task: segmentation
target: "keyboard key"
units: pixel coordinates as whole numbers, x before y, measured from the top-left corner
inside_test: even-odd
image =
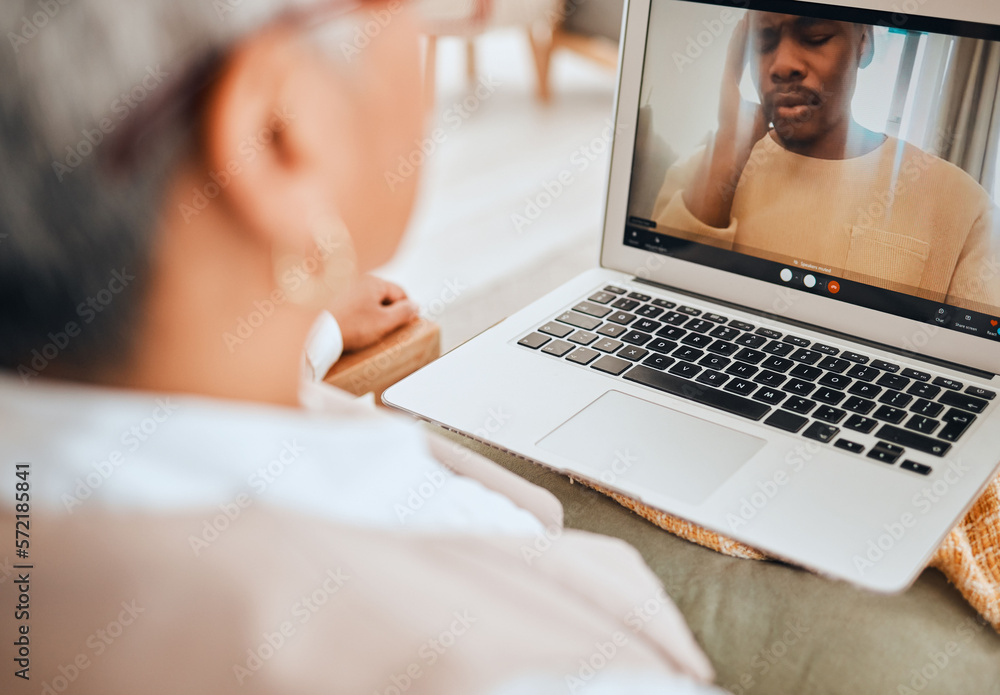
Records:
[[[957,409],[950,409],[941,419],[945,422],[945,427],[939,432],[937,436],[942,439],[952,442],[956,441],[966,432],[968,428],[975,420],[976,416]]]
[[[612,303],[611,307],[627,312],[631,312],[640,305],[640,302],[633,299],[621,298]]]
[[[758,364],[767,357],[764,353],[752,349],[746,348],[740,351],[733,357],[737,360],[751,364]]]
[[[662,371],[665,370],[675,362],[674,358],[658,353],[651,353],[643,360],[642,364]]]
[[[683,314],[675,312],[670,312],[662,317],[662,320],[668,324],[678,326],[689,321],[688,317]]]
[[[814,398],[818,401],[832,405],[836,405],[843,401],[846,396],[842,391],[826,387],[822,387],[814,394]]]
[[[897,408],[904,408],[913,400],[913,396],[897,391],[888,390],[878,399],[880,403]]]
[[[615,324],[606,324],[596,331],[599,334],[613,338],[617,338],[628,330],[623,326]]]
[[[772,356],[768,358],[761,364],[762,368],[777,372],[785,372],[795,366],[795,363],[787,359],[775,356]]]
[[[664,325],[659,322],[651,320],[647,318],[641,318],[631,325],[631,329],[649,333],[654,333]]]
[[[815,408],[817,404],[811,400],[796,396],[791,396],[783,403],[781,407],[796,413],[807,414]]]
[[[808,381],[814,381],[823,374],[821,369],[803,364],[800,364],[791,370],[790,375],[793,377]]]
[[[551,338],[536,332],[534,332],[526,336],[517,342],[518,344],[532,349],[537,349],[549,342]]]
[[[900,448],[885,444],[880,442],[869,452],[868,457],[874,460],[891,465],[895,463],[904,452],[904,450]]]
[[[667,325],[655,333],[659,337],[674,341],[678,341],[688,333],[684,329],[674,326]]]
[[[761,336],[775,340],[780,340],[782,337],[782,333],[774,330],[763,327],[756,329],[755,333],[760,336]]]
[[[573,332],[573,328],[559,323],[549,322],[539,328],[539,332],[544,333],[559,338],[564,338],[568,335]]]
[[[817,363],[822,357],[821,353],[818,353],[804,348],[800,348],[790,356],[791,359],[802,364],[813,365]]]
[[[814,384],[797,379],[793,379],[784,386],[784,390],[797,395],[807,396],[813,392],[816,388]]]
[[[826,373],[819,379],[818,384],[834,389],[843,390],[847,388],[853,381],[852,379],[841,374],[831,373]]]
[[[848,393],[865,398],[874,399],[882,392],[882,387],[873,384],[862,382],[857,382],[848,389]]]
[[[730,321],[729,325],[741,331],[747,332],[751,332],[755,330],[755,326],[749,323],[733,319],[735,320]]]
[[[856,365],[848,370],[846,374],[851,377],[863,381],[870,382],[878,378],[881,372],[873,367],[861,365]]]
[[[896,424],[900,423],[907,415],[906,411],[888,406],[881,406],[873,415],[874,418],[880,420]]]
[[[804,437],[825,443],[829,443],[840,431],[840,429],[831,425],[820,422],[813,422],[803,433]]]
[[[852,415],[844,425],[846,428],[868,434],[873,431],[878,424],[876,420],[858,415]]]
[[[876,434],[877,438],[911,449],[936,456],[942,457],[950,450],[951,445],[934,438],[930,437],[905,429],[885,424]]]
[[[718,326],[709,333],[711,336],[729,341],[734,339],[740,335],[740,331],[728,326]]]
[[[796,349],[793,345],[779,341],[772,341],[762,348],[763,351],[769,354],[781,357],[785,357],[794,351]]]
[[[745,396],[747,396],[754,392],[758,387],[750,381],[738,378],[733,378],[725,387],[726,390]]]
[[[760,370],[758,367],[747,363],[737,362],[726,369],[726,373],[745,379],[749,379]]]
[[[895,374],[900,371],[900,366],[895,364],[878,359],[876,359],[871,361],[871,366],[877,369]],[[906,377],[903,378],[910,378]]]
[[[649,334],[634,330],[631,330],[619,337],[621,341],[634,345],[640,346],[644,345],[653,339],[653,336]]]
[[[862,414],[868,414],[875,406],[875,402],[867,399],[855,396],[848,399],[842,406],[844,408],[850,411]]]
[[[630,292],[627,296],[632,299],[636,300],[640,302],[647,302],[651,301],[652,297],[648,295],[636,292]]]
[[[714,353],[726,356],[730,356],[739,351],[740,347],[734,343],[722,340],[718,340],[708,347],[708,351]]]
[[[635,312],[638,316],[650,319],[654,319],[661,315],[664,311],[664,309],[651,305],[644,305]]]
[[[651,304],[668,310],[676,307],[676,303],[667,300],[661,299],[654,299]]]
[[[684,344],[702,348],[706,348],[716,340],[704,334],[694,333],[689,333],[680,341]]]
[[[785,342],[797,347],[806,348],[811,345],[811,341],[805,339],[797,336],[787,335],[783,338],[784,342]]]
[[[893,390],[902,391],[911,383],[909,379],[896,374],[884,373],[876,382],[877,384]]]
[[[936,417],[943,411],[944,406],[938,403],[923,399],[919,399],[910,406],[910,410],[916,414],[932,418]]]
[[[867,356],[857,353],[848,351],[844,351],[841,355],[842,358],[859,364],[866,364],[869,362],[869,358]]]
[[[626,290],[616,286],[609,285],[604,288],[604,291],[618,295],[624,295],[626,292]]]
[[[932,434],[941,424],[938,420],[920,415],[913,415],[909,421],[905,425],[906,428],[924,434]]]
[[[731,377],[713,370],[704,370],[696,379],[696,381],[712,386],[721,388]]]
[[[840,409],[825,405],[820,407],[812,414],[816,419],[833,424],[839,423],[846,415],[846,411]]]
[[[767,406],[725,391],[699,385],[688,380],[641,366],[637,366],[625,373],[624,378],[689,400],[753,420],[760,420],[771,410]]]
[[[606,291],[599,291],[588,298],[589,301],[595,302],[601,304],[606,304],[610,302],[615,299],[616,295],[613,294]]]
[[[941,388],[927,383],[916,381],[907,389],[907,393],[925,399],[933,399],[941,392]]]
[[[687,379],[694,379],[702,370],[702,368],[691,363],[682,361],[677,363],[669,369],[670,373]]]
[[[900,465],[901,469],[910,471],[924,476],[929,475],[932,471],[931,467],[909,460],[904,460],[904,462]]]
[[[710,369],[721,371],[731,364],[731,360],[723,356],[712,354],[706,354],[698,363],[700,365]]]
[[[764,370],[754,377],[753,381],[756,383],[774,388],[781,386],[787,379],[787,377],[781,374],[766,370]]]
[[[691,362],[695,362],[702,358],[705,354],[703,351],[687,346],[682,345],[675,350],[672,354],[675,358]]]
[[[680,313],[685,314],[689,316],[700,316],[702,312],[699,310],[691,307],[685,306],[679,306],[676,311]]]
[[[822,353],[828,355],[834,356],[839,354],[840,350],[834,347],[820,343],[814,343],[811,349]]]
[[[918,381],[929,381],[932,376],[928,373],[910,368],[904,368],[901,373],[901,375]]]
[[[567,342],[560,340],[555,340],[542,348],[542,352],[558,357],[562,357],[574,349],[575,346]]]
[[[590,302],[582,302],[573,307],[573,310],[584,314],[598,318],[603,318],[612,312],[610,308]]]
[[[863,445],[844,439],[838,439],[834,444],[835,447],[843,449],[852,453],[859,454],[863,453],[865,448]]]
[[[630,345],[626,345],[616,354],[620,357],[634,362],[642,359],[648,355],[649,351],[640,347]]]
[[[777,410],[763,422],[766,424],[781,429],[788,432],[797,433],[808,423],[809,419],[783,410]]]
[[[715,323],[724,324],[729,320],[725,317],[715,313],[707,313],[702,317],[706,320],[711,321]]]
[[[765,387],[763,387],[754,394],[753,398],[756,400],[773,405],[776,405],[780,403],[786,398],[787,395],[776,389]]]
[[[619,375],[632,365],[631,362],[614,357],[605,355],[591,365],[592,368],[615,376]]]
[[[960,382],[944,377],[937,377],[931,382],[935,385],[954,390],[961,390],[964,385]]]
[[[622,325],[628,325],[638,317],[625,311],[619,311],[613,313],[607,317],[607,320]]]
[[[851,363],[845,360],[828,356],[818,363],[818,367],[825,370],[837,373],[842,373],[851,366]]]
[[[938,398],[939,402],[947,406],[952,406],[978,414],[984,412],[989,403],[989,401],[966,394],[962,394],[954,391],[947,391]]]
[[[698,318],[689,321],[683,326],[685,329],[699,333],[705,333],[712,329],[715,326],[711,322]]]
[[[970,395],[988,400],[993,400],[996,396],[995,392],[975,386],[968,386],[965,392]]]
[[[572,342],[584,346],[588,346],[598,338],[597,334],[589,331],[577,331],[568,339]]]
[[[572,311],[568,311],[557,317],[557,321],[585,330],[593,330],[602,323],[599,319]]]
[[[649,343],[645,346],[647,349],[665,354],[670,353],[678,347],[677,343],[670,340],[660,339],[658,338]]]
[[[751,334],[745,334],[733,341],[738,345],[739,345],[751,348],[758,348],[768,342],[768,339],[763,336]]]
[[[577,348],[577,349],[566,358],[568,361],[583,365],[586,365],[598,358],[601,354],[597,351],[589,348],[581,348]]]
[[[623,344],[622,342],[608,338],[599,341],[593,345],[594,349],[607,353],[615,353]]]

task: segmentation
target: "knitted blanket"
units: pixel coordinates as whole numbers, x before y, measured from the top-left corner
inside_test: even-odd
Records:
[[[939,568],[966,600],[1000,633],[1000,475],[991,484],[963,520],[951,532],[928,565]],[[746,545],[655,509],[615,492],[586,483],[649,521],[677,536],[727,555],[741,558],[759,560],[769,559],[767,555]]]

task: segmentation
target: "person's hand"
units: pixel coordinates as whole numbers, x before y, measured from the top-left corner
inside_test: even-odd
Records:
[[[735,28],[728,47],[724,74],[721,87],[719,117],[719,128],[716,139],[735,143],[738,150],[748,150],[766,134],[768,129],[768,122],[762,105],[745,100],[741,95],[740,86],[748,61],[749,31],[749,13],[740,20]]]
[[[343,295],[336,299],[329,309],[339,324],[343,338],[344,353],[363,349],[377,342],[418,315],[418,306],[408,299],[404,290],[395,284],[370,275],[359,276]]]

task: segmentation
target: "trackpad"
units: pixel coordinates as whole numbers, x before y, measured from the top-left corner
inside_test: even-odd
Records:
[[[765,440],[662,406],[615,391],[609,391],[537,443],[539,447],[578,463],[582,474],[615,487],[643,488],[690,504],[701,503],[766,444]]]

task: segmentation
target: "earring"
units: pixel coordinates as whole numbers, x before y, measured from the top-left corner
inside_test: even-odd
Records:
[[[316,217],[312,223],[315,249],[306,254],[286,249],[272,251],[272,260],[275,282],[291,303],[320,310],[326,307],[332,298],[342,293],[356,277],[356,253],[350,233],[339,216],[320,216]]]

